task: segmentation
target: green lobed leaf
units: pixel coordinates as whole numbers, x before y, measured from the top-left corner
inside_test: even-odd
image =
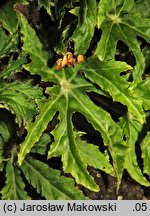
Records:
[[[119,10],[119,13],[123,13],[126,12],[124,13],[130,12],[134,5],[134,0],[119,0],[117,3],[117,7],[119,8],[118,12]]]
[[[73,14],[78,17],[80,12],[80,7],[78,6],[74,8],[69,11],[72,15]]]
[[[150,110],[150,78],[146,78],[148,79],[143,80],[135,86],[134,90],[138,97],[142,99],[143,103],[143,106],[145,110]]]
[[[113,166],[118,182],[118,188],[119,186],[121,181],[123,169],[124,159],[125,161],[126,149],[126,145],[123,140],[122,131],[122,129],[113,121],[108,113],[102,109],[94,105],[89,99],[86,95],[81,94],[76,90],[75,92],[75,89],[72,93],[74,98],[76,99],[74,106],[76,105],[76,110],[80,112],[85,115],[89,122],[91,122],[95,129],[101,132],[102,137],[103,139],[104,145],[108,147],[110,153],[113,160]],[[106,169],[105,172],[111,174],[111,170],[109,167],[107,171]],[[105,167],[108,167],[108,164],[106,163]]]
[[[119,14],[123,12],[123,13],[126,12],[126,13],[131,11],[130,10],[133,8],[134,2],[134,0],[119,0],[115,1],[107,0],[101,0],[98,4],[98,9],[97,24],[99,29],[101,26],[101,25],[109,13],[111,14],[116,13],[114,14]]]
[[[12,120],[12,116],[9,114],[4,110],[0,109],[0,171],[2,171],[4,167],[4,163],[5,159],[7,162],[7,156],[8,158],[7,153],[8,155],[7,150],[8,149],[10,148],[10,141],[13,134],[15,133],[14,128],[13,122]]]
[[[39,39],[36,34],[35,30],[32,28],[24,17],[24,16],[20,14],[20,22],[22,37],[23,45],[22,49],[23,49],[25,53],[30,55],[31,61],[29,64],[24,65],[24,68],[33,74],[37,74],[41,75],[43,81],[48,81],[54,79],[55,74],[53,74],[49,67],[48,68],[47,64],[49,57],[48,53],[44,50],[43,51],[43,47]]]
[[[123,132],[126,138],[126,141],[128,149],[127,148],[126,154],[124,166],[124,169],[126,169],[132,178],[141,184],[146,186],[150,186],[150,182],[147,181],[145,177],[144,177],[140,168],[138,165],[137,158],[135,150],[135,146],[137,141],[138,141],[139,132],[141,131],[142,127],[142,126],[137,120],[131,113],[127,113],[129,114],[125,117],[122,117],[120,123],[119,123],[123,130]]]
[[[14,60],[11,58],[8,65],[6,66],[0,74],[0,78],[6,78],[16,72],[17,72],[21,71],[22,67],[23,64],[27,62],[27,61],[26,57],[22,56],[21,57],[19,56],[20,57],[16,60]]]
[[[65,143],[62,143],[62,145],[59,150],[63,150],[64,154],[64,158],[62,158],[62,159],[64,163],[64,170],[65,172],[70,171],[73,176],[77,178],[77,182],[84,184],[84,185],[93,189],[96,185],[88,174],[85,167],[86,167],[83,163],[80,158],[79,153],[74,142],[71,123],[68,116],[66,116],[63,109],[61,108],[64,103],[64,109],[65,107],[65,98],[60,95],[59,95],[55,98],[53,98],[53,101],[50,100],[44,103],[44,106],[42,102],[40,108],[41,112],[37,117],[35,122],[27,127],[28,134],[25,140],[21,145],[21,147],[20,151],[18,155],[18,160],[19,164],[21,164],[26,154],[29,153],[33,145],[38,141],[43,130],[46,129],[48,123],[52,118],[56,111],[59,110],[61,111],[61,116],[63,113],[63,118],[64,120],[59,129],[58,128],[56,132],[60,135],[56,135],[55,139],[61,139],[60,134],[64,135],[63,134],[63,132],[68,124],[71,131],[65,131],[65,139],[66,139]],[[77,169],[72,169],[73,165]],[[70,155],[69,158],[66,158],[67,155]],[[71,141],[69,142],[68,143],[68,138]],[[49,154],[49,158],[51,152],[52,154],[52,150]],[[53,148],[53,145],[51,145],[51,148]],[[70,138],[66,137],[69,136],[70,134]],[[71,143],[72,141],[72,146],[70,145]],[[96,186],[97,190],[99,189]],[[64,118],[64,114],[65,116],[65,120]],[[55,155],[52,156],[56,156],[56,153]],[[59,141],[58,144],[60,143]],[[68,165],[69,167],[66,166]],[[73,160],[73,164],[72,163]]]
[[[19,165],[21,165],[26,155],[27,154],[29,153],[36,142],[38,142],[42,134],[42,133],[46,128],[49,122],[52,118],[54,115],[56,111],[54,107],[55,107],[55,103],[56,105],[58,100],[60,96],[60,95],[53,100],[42,100],[40,104],[40,101],[37,101],[37,103],[40,109],[40,113],[37,116],[35,122],[34,122],[29,125],[28,124],[26,128],[28,132],[28,133],[24,142],[22,143],[21,144],[20,151],[18,155],[18,161]]]
[[[48,153],[48,158],[54,157],[62,154],[63,169],[65,173],[71,173],[72,175],[75,179],[78,184],[81,184],[90,189],[90,190],[99,191],[99,187],[95,184],[93,179],[88,173],[86,169],[87,168],[87,164],[85,163],[81,157],[80,152],[77,146],[76,140],[75,139],[75,135],[73,129],[72,122],[71,120],[72,116],[70,112],[70,102],[65,100],[64,96],[63,98],[60,98],[59,107],[57,108],[60,112],[59,120],[60,122],[57,126],[52,132],[53,136],[54,136],[55,140],[50,147],[50,151]]]
[[[0,11],[0,21],[5,28],[13,35],[17,30],[18,28],[18,18],[16,13],[13,7],[15,4],[16,3],[27,3],[27,1],[25,0],[10,0],[12,1],[8,1],[1,6]]]
[[[150,161],[150,132],[148,132],[146,136],[142,142],[141,144],[142,156],[144,163],[144,165],[143,172],[149,176],[150,176],[150,165],[149,167]]]
[[[105,14],[101,13],[99,14],[100,18],[99,17],[100,21],[102,16],[102,18],[103,22],[99,24],[99,27],[103,30],[102,35],[97,47],[95,54],[96,55],[103,61],[105,60],[114,58],[114,56],[116,52],[116,45],[118,40],[121,40],[128,45],[129,48],[133,53],[136,59],[136,66],[135,66],[133,75],[135,79],[135,83],[141,81],[141,76],[143,73],[145,67],[144,58],[143,54],[142,54],[140,49],[140,45],[136,38],[138,36],[137,35],[142,37],[143,38],[148,41],[150,41],[150,33],[149,29],[150,23],[150,19],[146,18],[142,18],[140,14],[136,13],[131,13],[130,15],[130,11],[133,5],[133,1],[125,0],[124,1],[120,1],[115,3],[112,7],[112,10],[106,10]],[[106,7],[105,4],[106,4],[106,0],[102,1],[100,1],[99,6]],[[120,2],[125,3],[120,5]]]
[[[107,158],[99,151],[98,147],[91,144],[86,144],[88,143],[81,141],[79,138],[76,142],[80,152],[81,157],[84,162],[85,163],[90,166],[94,167],[103,171],[113,176],[115,175],[114,170],[110,163],[109,162],[108,158]]]
[[[147,68],[149,64],[150,54],[150,50],[148,46],[146,46],[143,50],[142,49],[143,53],[145,60],[145,65]]]
[[[31,152],[41,154],[45,154],[47,152],[48,146],[52,141],[50,136],[48,135],[50,134],[44,133],[43,133],[40,138],[38,142],[32,147]]]
[[[134,2],[134,7],[132,8],[131,13],[139,13],[140,14],[144,17],[150,18],[150,11],[149,4],[149,0],[143,0],[145,1],[142,0],[138,0]]]
[[[52,179],[48,175],[49,167],[41,162],[35,161],[29,157],[24,159],[29,152],[35,152],[41,154],[45,154],[50,140],[50,137],[43,133],[49,122],[57,111],[59,112],[59,123],[52,132],[55,141],[51,144],[48,154],[48,158],[60,155],[62,159],[64,172],[71,173],[77,182],[94,191],[99,191],[98,187],[87,171],[87,165],[92,166],[112,175],[116,174],[118,181],[118,188],[121,181],[123,170],[127,169],[132,178],[141,184],[146,186],[150,186],[150,184],[143,175],[141,170],[138,165],[135,150],[135,145],[145,119],[145,115],[143,109],[150,110],[149,101],[149,79],[142,80],[142,76],[145,66],[144,57],[137,39],[137,35],[150,42],[150,27],[149,11],[140,14],[140,9],[136,11],[136,7],[140,2],[142,10],[148,4],[147,0],[142,5],[140,0],[124,0],[110,1],[102,0],[96,4],[97,1],[85,0],[80,3],[80,8],[76,15],[78,15],[78,25],[72,37],[75,42],[75,47],[77,52],[84,54],[88,48],[94,33],[94,29],[96,25],[96,9],[98,3],[98,13],[97,21],[98,27],[102,29],[102,35],[95,54],[99,58],[92,58],[87,60],[81,68],[86,78],[100,86],[103,91],[109,93],[114,100],[122,103],[127,106],[128,110],[127,115],[117,124],[113,121],[108,113],[91,102],[86,93],[92,90],[98,91],[81,76],[77,76],[78,66],[74,68],[66,68],[61,71],[57,71],[53,68],[49,69],[47,65],[49,54],[43,50],[43,47],[35,31],[28,23],[24,17],[20,15],[20,22],[23,45],[23,50],[30,55],[31,63],[24,65],[24,68],[33,74],[39,74],[45,82],[54,80],[56,85],[48,90],[51,97],[46,100],[38,100],[39,112],[34,122],[27,126],[27,136],[25,140],[21,145],[20,151],[18,155],[18,161],[27,176],[28,181],[46,198],[51,199],[70,199],[77,199],[78,195],[75,191],[75,197],[67,191],[62,192],[63,184],[60,184],[60,188],[59,192],[56,184],[54,186],[50,183],[60,181],[55,178],[61,178],[59,172],[52,171]],[[35,99],[41,97],[42,95],[38,88],[32,88],[32,85],[27,85],[23,83],[23,87],[17,83],[13,84],[1,83],[2,89],[0,90],[2,102],[1,107],[9,109],[17,115],[19,125],[24,118],[26,123],[30,123],[36,111]],[[97,130],[101,133],[105,146],[107,146],[113,161],[113,169],[106,154],[100,153],[97,147],[77,139],[72,120],[72,116],[75,111],[81,112],[94,127]],[[117,40],[122,40],[129,48],[133,53],[136,59],[136,65],[133,72],[134,82],[130,83],[119,73],[132,68],[123,62],[106,61],[115,57]],[[15,14],[9,24],[8,13],[16,1],[12,0],[10,6],[7,2],[0,11],[5,11],[6,17],[0,12],[0,20],[5,28],[12,34],[16,32],[18,25],[18,19]],[[0,45],[0,53],[2,57],[9,52],[16,48],[14,44],[14,39],[0,30],[0,39],[7,42]],[[149,174],[149,158],[148,154],[149,150],[149,132],[142,143],[142,155],[144,162],[144,173]],[[22,58],[15,61],[10,61],[10,65],[1,73],[1,77],[6,77],[17,70],[20,70],[21,65],[27,61]],[[0,122],[0,131],[2,131],[0,138],[0,144],[2,147],[2,155],[5,142],[10,135],[7,130],[7,126],[4,122]],[[50,1],[44,0],[38,0],[39,6],[44,6],[48,13],[50,12]],[[11,163],[11,172],[18,176],[19,185],[21,180],[20,175],[20,171]],[[66,2],[62,0],[60,4],[67,5],[68,8],[72,7],[72,0]],[[4,197],[8,197],[7,196],[7,183],[4,190]],[[57,10],[62,16],[66,10],[64,5],[63,12]],[[46,190],[50,185],[51,197]],[[35,180],[31,174],[33,171],[37,175]],[[24,192],[24,185],[19,186]],[[123,141],[123,136],[126,136],[126,142]],[[13,196],[11,191],[8,196]],[[14,13],[13,8],[10,14]],[[68,26],[64,31],[68,31]],[[10,182],[10,177],[6,179]],[[69,188],[73,187],[73,180],[72,184]],[[2,156],[0,162],[4,159]],[[15,26],[13,30],[12,24]]]
[[[8,142],[11,137],[11,134],[9,130],[8,131],[8,127],[7,125],[4,121],[0,120],[0,162],[1,164],[4,158],[4,154],[7,142]]]
[[[107,14],[108,14],[113,7],[114,4],[112,0],[109,0],[105,1],[107,0],[102,0],[98,3],[98,7],[97,20],[97,25],[99,29],[101,26],[101,25],[105,19]]]
[[[51,96],[48,100],[42,101],[38,101],[38,104],[40,111],[39,115],[36,118],[35,122],[27,126],[27,130],[28,134],[25,140],[21,145],[20,151],[18,155],[18,159],[19,165],[21,165],[25,157],[31,150],[34,145],[39,139],[42,133],[46,128],[49,122],[53,117],[56,112],[59,111],[59,123],[52,132],[52,134],[54,137],[54,142],[51,144],[49,154],[48,152],[48,157],[54,157],[60,155],[62,155],[63,168],[65,173],[71,173],[78,183],[82,184],[86,187],[92,190],[97,191],[99,190],[92,178],[87,171],[87,165],[91,165],[91,161],[87,164],[87,158],[84,156],[85,160],[81,157],[80,150],[77,144],[75,131],[73,130],[72,119],[72,114],[77,111],[83,113],[88,120],[88,121],[92,123],[95,128],[100,131],[104,140],[105,145],[109,147],[112,151],[112,155],[114,163],[114,168],[116,173],[119,180],[120,181],[122,175],[123,163],[125,156],[125,151],[121,151],[117,152],[118,148],[121,148],[125,149],[126,147],[120,134],[122,134],[121,130],[114,121],[110,118],[109,114],[96,106],[90,100],[85,94],[85,92],[91,89],[92,84],[88,83],[84,78],[77,75],[77,68],[66,68],[61,71],[60,76],[58,82],[61,82],[55,86],[47,91]],[[112,174],[112,169],[107,159],[105,159],[105,164],[106,172]],[[95,161],[95,166],[100,168],[103,170],[104,165],[100,166]],[[101,160],[102,156],[100,153],[97,157]],[[95,150],[93,146],[93,152],[97,151]],[[116,126],[117,128],[117,134],[116,131]]]
[[[62,1],[56,0],[55,1],[55,10],[56,18],[61,21],[63,21],[61,20],[65,17],[64,16],[67,8],[68,9],[73,7],[73,2],[74,4],[75,0],[66,0],[68,1],[64,0],[60,0]]]
[[[54,98],[53,101],[47,101],[47,103],[44,103],[44,107],[42,102],[41,104],[41,112],[37,117],[35,122],[27,127],[28,134],[25,141],[21,145],[20,153],[18,155],[18,160],[19,164],[21,164],[25,156],[30,150],[34,143],[38,141],[39,138],[42,131],[46,128],[48,123],[51,119],[54,114],[57,110],[60,110],[64,112],[61,107],[62,107],[62,102],[64,103],[65,102],[65,98],[63,97],[57,96],[55,100]],[[86,165],[82,162],[77,148],[75,143],[73,143],[74,141],[72,135],[73,137],[72,129],[69,134],[69,131],[66,131],[66,144],[62,146],[60,146],[64,153],[64,159],[62,159],[64,163],[64,170],[65,172],[70,171],[72,175],[76,177],[77,181],[78,182],[92,189],[98,190],[98,186],[97,188],[96,185],[93,181],[91,176],[90,176],[86,170]],[[59,130],[64,130],[62,127],[69,125],[70,130],[72,127],[69,119],[68,119],[67,123],[65,118],[60,128],[61,129],[56,131],[59,135],[57,138],[59,137],[62,132],[62,131]],[[66,160],[66,154],[70,155],[70,159],[69,157],[67,162]],[[67,140],[69,139],[67,137],[70,133],[69,141],[70,139],[70,143],[69,144]],[[71,169],[73,165],[77,169]],[[73,150],[71,149],[73,148],[74,149],[73,153],[69,152]],[[72,148],[70,146],[71,142],[72,142]],[[67,167],[66,166],[70,164],[70,165],[71,166]],[[73,163],[72,165],[72,161],[73,159]],[[77,164],[75,162],[76,160]],[[65,150],[64,149],[65,146]]]
[[[16,43],[14,39],[13,40],[11,35],[7,35],[1,26],[0,27],[0,42],[1,40],[0,47],[0,57],[4,57],[2,56],[8,55],[8,53],[15,50],[16,48]]]
[[[117,62],[113,60],[105,62],[101,62],[98,58],[94,57],[92,57],[85,62],[84,70],[85,74],[92,82],[96,82],[102,89],[103,91],[107,91],[112,97],[114,101],[116,101],[120,102],[128,107],[128,110],[136,115],[138,120],[142,123],[143,123],[145,118],[144,113],[142,109],[142,101],[131,91],[129,87],[130,83],[125,80],[124,79],[124,78],[120,76],[120,73],[132,68],[124,62]]]
[[[21,167],[22,170],[25,176],[28,181],[37,191],[39,193],[43,196],[48,200],[76,200],[80,199],[81,200],[85,199],[85,198],[81,192],[74,187],[74,183],[73,179],[61,176],[59,171],[51,168],[46,164],[37,160],[33,160],[29,155],[24,161]]]
[[[24,190],[25,186],[25,185],[21,177],[20,176],[20,171],[17,167],[13,165],[13,163],[12,159],[7,163],[6,170],[6,183],[2,190],[1,189],[2,199],[5,200],[28,200],[31,198],[26,194],[28,193]]]
[[[11,138],[12,128],[11,128],[12,126],[8,121],[7,119],[3,119],[3,118],[4,117],[0,116],[0,156],[2,156],[4,152],[4,147],[5,145],[9,140]],[[3,112],[0,112],[1,115],[5,115],[4,114]],[[10,121],[11,123],[11,120]]]
[[[38,3],[40,7],[44,7],[49,15],[51,16],[52,15],[51,12],[51,6],[54,6],[54,4],[52,0],[38,0]]]
[[[25,83],[13,82],[11,83],[1,82],[0,97],[0,101],[5,107],[5,103],[8,107],[7,108],[11,110],[11,112],[15,113],[17,118],[17,121],[20,125],[22,121],[23,120],[25,124],[31,122],[34,114],[36,114],[36,108],[35,99],[39,98],[42,96],[42,92],[40,88],[36,87],[33,87],[30,82]]]
[[[96,24],[97,9],[96,8],[96,0],[82,0],[84,1],[80,1],[80,9],[78,19],[78,24],[76,29],[73,34],[71,38],[75,41],[75,49],[78,53],[82,54],[86,54],[85,53],[89,47],[92,37],[93,37]]]

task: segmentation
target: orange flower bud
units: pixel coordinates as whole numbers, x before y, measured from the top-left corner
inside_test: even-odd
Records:
[[[64,59],[60,58],[56,61],[56,70],[61,70],[62,68],[62,60]]]
[[[82,55],[78,55],[77,58],[77,63],[80,64],[84,61],[84,56]]]

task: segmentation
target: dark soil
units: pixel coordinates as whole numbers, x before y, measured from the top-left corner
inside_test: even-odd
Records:
[[[116,178],[113,177],[102,172],[93,170],[92,173],[91,173],[94,178],[96,183],[98,184],[100,188],[100,192],[92,192],[86,188],[80,187],[79,188],[83,190],[84,194],[93,200],[149,200],[150,198],[150,187],[145,187],[132,180],[128,174],[126,173],[124,173],[123,177],[118,193],[117,192],[117,183]]]

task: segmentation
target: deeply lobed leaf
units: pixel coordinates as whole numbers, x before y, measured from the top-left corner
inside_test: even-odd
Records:
[[[143,123],[145,118],[144,113],[142,109],[142,101],[129,89],[129,85],[130,83],[124,80],[120,75],[121,72],[132,68],[124,62],[118,62],[111,60],[113,61],[102,62],[97,58],[94,57],[89,59],[88,60],[85,64],[85,69],[84,67],[85,74],[92,82],[96,82],[103,90],[109,92],[109,93],[112,97],[114,101],[117,101],[122,103],[127,106],[130,112],[135,114],[140,122]]]
[[[137,158],[135,150],[136,147],[135,146],[138,139],[139,134],[142,128],[142,126],[133,115],[129,113],[125,119],[125,117],[121,119],[120,124],[120,125],[123,129],[123,132],[126,138],[127,147],[126,156],[124,164],[124,168],[127,170],[131,177],[141,184],[146,186],[150,186],[150,181],[149,183],[145,177],[144,177],[142,172],[139,166],[138,165]]]
[[[51,16],[52,15],[51,10],[51,6],[54,6],[53,2],[51,1],[53,0],[38,0],[38,3],[40,7],[44,7],[49,15]]]
[[[9,31],[12,35],[16,33],[18,26],[18,18],[16,13],[13,7],[15,4],[16,3],[27,3],[27,1],[25,0],[10,0],[12,1],[8,1],[5,3],[3,5],[0,9],[0,20],[5,28]],[[11,20],[10,18],[11,16]]]
[[[143,106],[145,110],[150,110],[150,102],[149,104],[150,98],[150,78],[146,78],[148,79],[143,80],[135,86],[134,91],[135,91],[139,98],[141,98],[143,102]]]
[[[78,183],[80,183],[92,190],[99,190],[86,170],[87,165],[93,165],[90,162],[87,164],[87,157],[81,157],[80,148],[77,144],[76,137],[72,124],[72,114],[76,111],[83,113],[88,120],[93,124],[95,128],[101,132],[104,142],[112,151],[112,155],[114,162],[114,166],[116,174],[117,172],[118,179],[121,179],[124,159],[125,151],[121,151],[117,152],[117,149],[122,147],[124,150],[126,147],[122,139],[121,135],[121,128],[117,127],[117,134],[116,131],[117,124],[111,120],[109,114],[105,111],[95,106],[85,94],[85,92],[90,90],[91,86],[89,83],[82,78],[76,75],[76,69],[70,68],[66,68],[60,75],[60,84],[50,89],[49,92],[51,94],[51,98],[44,102],[40,101],[38,103],[40,109],[40,113],[37,117],[34,123],[33,123],[27,127],[28,134],[25,141],[21,144],[21,148],[18,157],[18,161],[20,165],[21,165],[27,153],[29,153],[34,144],[38,141],[42,133],[46,128],[49,122],[57,111],[59,111],[59,123],[52,132],[55,140],[51,145],[50,150],[47,156],[52,157],[62,155],[62,159],[64,171],[73,175]],[[104,164],[98,166],[98,159],[104,158],[105,164],[105,172],[112,174],[114,173],[110,165],[108,160],[106,160],[105,156],[99,153],[97,157],[97,163],[92,163],[96,165],[95,166],[104,170]],[[94,152],[94,146],[93,149]]]
[[[25,188],[25,184],[23,182],[22,178],[20,177],[20,173],[21,174],[19,169],[13,165],[13,161],[11,160],[8,161],[6,168],[6,184],[1,191],[2,195],[2,199],[5,200],[26,200],[31,198],[27,195],[27,192],[23,189]]]
[[[50,134],[44,133],[43,133],[40,138],[38,142],[36,143],[35,144],[31,150],[31,152],[41,154],[45,154],[47,152],[48,148],[48,146],[52,141],[49,135]]]
[[[60,176],[60,172],[51,168],[46,164],[37,160],[33,160],[32,158],[28,156],[24,161],[21,167],[22,170],[28,181],[37,191],[39,193],[43,196],[48,200],[68,200],[72,199],[76,200],[81,199],[79,200],[85,199],[85,198],[81,192],[74,187],[74,183],[72,179],[66,178],[62,176]]]
[[[1,103],[8,106],[7,108],[11,110],[11,112],[15,113],[17,118],[17,122],[21,125],[22,120],[23,120],[25,124],[31,122],[34,114],[36,113],[36,105],[34,100],[41,97],[42,93],[40,88],[36,87],[33,88],[30,82],[20,84],[19,82],[15,82],[11,83],[1,82],[0,97],[0,99]]]
[[[8,65],[6,66],[0,74],[0,78],[6,78],[10,76],[14,73],[21,71],[22,67],[23,64],[27,62],[27,61],[26,57],[22,56],[20,57],[15,61],[11,58]]]
[[[142,142],[141,144],[142,156],[142,157],[144,161],[144,167],[143,172],[149,176],[150,174],[150,169],[149,165],[150,161],[150,132],[148,132],[146,136]]]
[[[25,69],[29,71],[33,74],[39,74],[42,78],[43,81],[47,81],[51,80],[51,81],[55,78],[55,74],[53,74],[53,71],[48,68],[47,64],[49,56],[47,52],[44,50],[42,45],[39,39],[36,34],[35,30],[30,26],[24,17],[25,16],[20,15],[20,23],[22,36],[23,46],[22,48],[26,54],[29,54],[31,59],[31,62],[25,65],[24,66]]]
[[[107,9],[106,5],[107,6],[106,0],[102,1],[101,0],[99,4],[98,23],[99,27],[103,30],[102,35],[97,47],[95,54],[99,56],[99,57],[102,61],[114,58],[116,51],[117,40],[121,40],[128,45],[129,48],[133,53],[136,59],[136,64],[133,75],[135,80],[135,83],[141,81],[141,76],[143,72],[145,66],[143,54],[141,52],[140,48],[139,43],[136,38],[138,34],[138,36],[140,36],[149,42],[150,40],[150,33],[149,29],[150,23],[150,19],[141,17],[141,15],[135,12],[130,14],[130,12],[134,5],[134,1],[129,1],[127,0],[111,3]]]
[[[34,122],[27,126],[27,135],[25,141],[21,144],[20,151],[18,155],[18,161],[22,168],[28,180],[37,190],[40,193],[47,198],[61,198],[65,199],[66,196],[60,192],[54,196],[56,186],[52,188],[50,177],[44,173],[49,168],[37,161],[32,161],[28,156],[25,160],[26,155],[37,148],[36,153],[45,154],[48,139],[43,139],[42,135],[48,124],[56,112],[59,112],[58,118],[59,122],[51,133],[54,137],[54,141],[51,145],[48,154],[49,158],[61,155],[64,172],[69,173],[75,178],[76,182],[83,185],[91,190],[98,191],[100,190],[86,169],[88,165],[102,170],[111,175],[115,174],[118,180],[118,188],[121,181],[123,170],[127,169],[132,178],[145,186],[149,186],[149,182],[144,177],[138,165],[135,150],[135,145],[145,119],[145,114],[143,108],[149,111],[149,79],[142,81],[142,76],[145,66],[144,58],[140,48],[140,44],[137,39],[137,35],[150,42],[150,30],[149,32],[150,21],[148,18],[144,18],[133,10],[134,0],[123,0],[111,1],[101,0],[98,4],[98,16],[97,13],[97,1],[85,0],[80,3],[80,9],[74,12],[78,17],[78,25],[72,37],[75,43],[75,51],[84,54],[87,50],[91,42],[96,24],[96,15],[98,27],[102,29],[102,35],[97,47],[95,54],[98,58],[94,57],[87,59],[83,65],[77,65],[73,68],[67,67],[60,71],[57,71],[53,68],[49,69],[47,65],[49,55],[44,49],[34,29],[28,23],[22,15],[20,17],[20,22],[24,52],[30,56],[31,62],[23,66],[24,68],[33,74],[39,74],[43,81],[55,81],[55,86],[46,91],[51,96],[46,100],[38,100],[39,112]],[[110,165],[109,160],[104,154],[100,153],[97,147],[82,141],[78,138],[73,126],[72,117],[76,111],[82,113],[93,126],[96,130],[100,131],[105,145],[111,156],[113,163],[113,167]],[[101,92],[105,92],[112,97],[114,101],[118,101],[127,106],[128,111],[118,124],[113,121],[108,113],[101,108],[97,107],[89,98],[86,93],[92,91],[99,92],[91,83],[97,83],[101,89]],[[124,62],[117,62],[113,59],[116,53],[116,48],[118,40],[120,40],[127,44],[129,48],[133,53],[136,59],[136,65],[133,72],[134,82],[127,82],[127,76],[123,76],[119,73],[133,69]],[[62,11],[56,10],[58,17],[65,14],[65,4],[68,8],[72,7],[72,0],[56,2],[57,7],[62,4],[64,6]],[[47,5],[48,1],[40,1],[40,6],[44,6],[48,10]],[[51,191],[51,196],[47,193],[45,185],[49,186]],[[36,180],[29,174],[33,171],[37,177]],[[148,157],[144,155],[146,151],[144,149],[143,157],[146,162]],[[77,73],[82,70],[86,78]],[[145,172],[149,172],[147,166],[145,161]],[[45,145],[38,149],[40,143]],[[124,136],[126,136],[126,141],[122,141]],[[26,95],[33,94],[29,91]],[[28,168],[31,172],[27,173]],[[42,172],[42,181],[40,179]],[[40,166],[44,166],[43,170]]]
[[[3,29],[1,25],[0,28],[0,41],[1,39],[2,43],[0,43],[0,56],[1,58],[5,56],[6,55],[8,55],[8,53],[14,51],[16,48],[16,43],[13,39],[11,35],[7,35]]]
[[[80,1],[80,9],[78,19],[78,24],[76,29],[71,38],[75,41],[75,49],[76,49],[78,53],[83,54],[86,52],[89,47],[92,37],[93,37],[96,24],[96,17],[97,13],[96,4],[96,0],[82,0],[84,1]]]
[[[6,112],[4,110],[0,110],[0,171],[2,171],[4,167],[4,161],[8,159],[6,158],[8,153],[7,154],[7,149],[11,148],[10,147],[10,142],[12,135],[14,135],[13,122],[11,118],[11,115],[10,115]]]

